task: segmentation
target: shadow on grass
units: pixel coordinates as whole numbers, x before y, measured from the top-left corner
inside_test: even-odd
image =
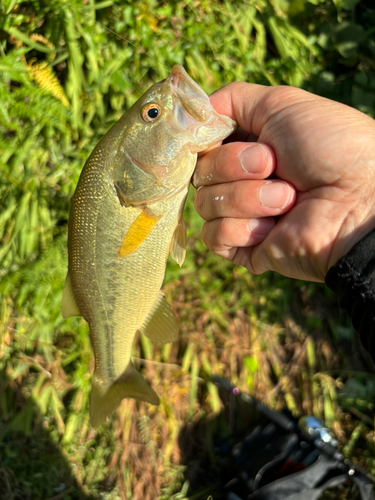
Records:
[[[213,417],[201,415],[197,420],[187,423],[181,430],[179,436],[179,445],[181,452],[181,464],[185,464],[184,479],[188,487],[183,500],[224,500],[246,498],[255,489],[259,495],[255,498],[268,498],[271,489],[259,494],[259,490],[268,484],[286,477],[295,472],[300,473],[299,462],[290,462],[290,458],[305,453],[303,461],[313,459],[309,466],[318,462],[318,455],[321,465],[316,470],[321,472],[319,477],[312,473],[305,479],[307,484],[314,479],[316,488],[327,482],[327,488],[318,498],[329,500],[360,500],[361,496],[358,484],[348,481],[345,485],[340,483],[328,485],[329,481],[341,475],[344,471],[335,460],[319,452],[313,443],[303,437],[299,431],[292,430],[292,426],[297,426],[298,419],[293,418],[289,411],[273,412],[264,406],[258,411],[253,402],[247,402],[220,387],[219,392],[225,409]],[[363,456],[356,456],[355,463],[369,472],[369,463],[366,468]],[[364,450],[369,444],[361,437],[356,445]],[[375,494],[375,483],[368,484],[363,482],[361,488],[370,488]],[[366,481],[362,475],[362,481]]]
[[[0,377],[0,500],[90,500],[94,497],[85,495],[77,483],[73,475],[69,464],[48,430],[48,422],[42,419],[38,413],[37,407],[32,397],[27,398],[22,394],[15,381],[11,382],[2,370]]]
[[[214,417],[202,418],[195,422],[189,422],[182,429],[179,435],[179,445],[181,452],[181,463],[186,465],[185,478],[189,484],[189,489],[187,497],[196,500],[207,500],[211,494],[215,500],[227,499],[228,490],[224,491],[224,486],[233,479],[233,461],[231,455],[233,446],[241,441],[258,425],[266,421],[253,406],[244,403],[241,399],[220,389],[220,396],[224,406],[224,410]]]

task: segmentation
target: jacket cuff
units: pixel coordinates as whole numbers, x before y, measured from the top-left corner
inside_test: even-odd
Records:
[[[333,266],[329,270],[326,277],[325,282],[330,289],[337,294],[340,307],[348,313],[352,321],[354,327],[360,335],[361,342],[365,348],[370,354],[375,364],[375,229],[364,237],[343,257]]]

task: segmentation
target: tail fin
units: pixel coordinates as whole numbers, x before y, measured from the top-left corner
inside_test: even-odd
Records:
[[[159,398],[155,391],[149,386],[140,373],[136,370],[131,361],[129,363],[123,374],[114,382],[107,384],[94,373],[90,398],[90,421],[92,426],[96,427],[105,421],[105,420],[112,412],[116,410],[123,398],[133,398],[142,401],[148,402],[157,406],[160,402]]]

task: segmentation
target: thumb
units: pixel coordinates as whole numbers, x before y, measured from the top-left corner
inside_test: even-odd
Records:
[[[289,108],[298,103],[303,103],[311,101],[313,95],[305,91],[292,87],[282,86],[268,87],[260,85],[243,82],[234,82],[214,92],[210,97],[210,101],[215,110],[219,113],[228,116],[237,122],[240,128],[247,133],[253,134],[259,137],[264,130],[267,123],[279,113]],[[324,100],[315,96],[313,97],[317,99]]]

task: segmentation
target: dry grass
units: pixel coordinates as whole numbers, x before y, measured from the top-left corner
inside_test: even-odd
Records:
[[[41,347],[39,342],[20,341],[18,323],[27,323],[26,318],[7,317],[2,336],[3,353],[15,346],[22,347],[12,355],[18,358],[18,375],[10,367],[3,372],[2,409],[5,434],[33,444],[42,431],[45,437],[35,447],[46,454],[49,440],[59,446],[55,450],[66,463],[65,475],[72,476],[61,480],[69,492],[64,498],[120,498],[124,500],[184,498],[196,491],[203,491],[206,499],[220,476],[221,459],[215,450],[214,442],[246,424],[246,419],[231,420],[230,412],[219,396],[218,389],[210,380],[213,374],[226,378],[243,391],[251,394],[274,409],[288,408],[293,415],[313,414],[323,418],[331,426],[350,457],[361,465],[373,467],[373,428],[370,424],[374,409],[343,411],[337,398],[348,378],[342,367],[343,360],[326,331],[327,322],[321,319],[318,328],[308,326],[309,317],[323,318],[325,297],[320,287],[311,298],[304,297],[304,290],[295,286],[287,292],[295,299],[296,311],[305,300],[303,312],[296,317],[291,306],[279,321],[274,323],[261,321],[254,316],[254,307],[261,307],[270,317],[284,306],[283,292],[277,292],[278,277],[270,275],[266,279],[277,284],[269,293],[260,287],[260,280],[230,267],[230,275],[210,284],[211,291],[190,272],[188,263],[187,273],[167,283],[164,290],[181,324],[181,333],[177,342],[164,346],[153,344],[144,336],[137,336],[134,348],[134,362],[159,394],[161,401],[159,408],[126,399],[109,423],[96,430],[90,428],[88,420],[88,399],[90,372],[85,373],[86,382],[80,386],[71,374],[68,348],[72,340],[70,332],[58,335],[48,357],[37,352]],[[201,251],[198,241],[193,248],[193,257],[206,257],[206,268],[217,274],[222,265],[218,259]],[[3,484],[14,483],[21,491],[19,498],[26,498],[22,485],[8,471],[13,467],[6,467],[1,469]],[[78,353],[78,361],[92,369],[91,353],[86,339],[83,352]],[[246,293],[249,298],[240,309],[235,306]],[[226,308],[219,309],[223,296],[227,297]],[[5,450],[12,450],[12,443],[4,441]],[[224,283],[220,296],[215,287]],[[82,336],[88,335],[84,325]]]

